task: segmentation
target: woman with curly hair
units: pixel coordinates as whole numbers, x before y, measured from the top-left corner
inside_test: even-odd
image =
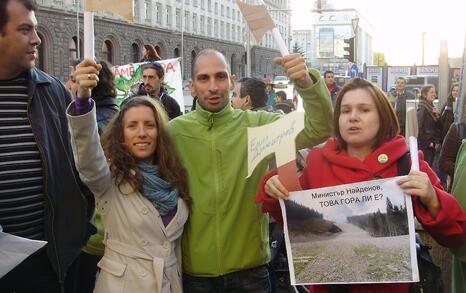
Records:
[[[167,117],[160,104],[146,97],[136,97],[125,103],[106,128],[102,139],[103,149],[100,144],[95,115],[95,103],[90,97],[92,88],[96,87],[101,66],[90,60],[84,60],[77,68],[78,96],[75,102],[70,105],[67,111],[74,155],[80,176],[94,194],[96,201],[96,208],[101,215],[105,230],[105,248],[104,255],[98,265],[101,269],[94,292],[181,292],[181,259],[180,240],[187,217],[189,200],[187,184],[187,175],[178,158],[167,130]]]

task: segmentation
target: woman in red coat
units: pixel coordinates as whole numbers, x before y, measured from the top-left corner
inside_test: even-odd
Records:
[[[324,146],[312,149],[307,159],[307,165],[300,178],[302,189],[310,189],[366,181],[378,178],[394,177],[398,175],[397,160],[409,151],[403,136],[398,135],[399,125],[395,114],[385,94],[375,84],[357,77],[343,87],[336,100],[334,121],[335,137],[329,138]],[[420,171],[411,170],[409,175],[398,181],[399,186],[408,194],[412,195],[414,214],[427,232],[442,245],[450,247],[460,245],[466,238],[466,216],[454,197],[443,190],[439,180],[420,155]],[[263,211],[268,212],[281,222],[281,214],[277,198],[287,199],[289,194],[278,178],[275,170],[265,176],[256,201],[263,203]],[[344,285],[344,292],[408,292],[410,284],[394,283],[390,284],[358,284]],[[311,286],[311,292],[329,292],[330,286]]]

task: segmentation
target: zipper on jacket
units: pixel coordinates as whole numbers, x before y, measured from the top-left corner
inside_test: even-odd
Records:
[[[27,115],[28,121],[31,127],[32,133],[41,156],[42,166],[43,169],[42,172],[44,179],[44,197],[47,201],[51,212],[50,218],[51,222],[50,236],[52,240],[47,242],[49,246],[51,241],[53,243],[54,256],[56,258],[58,274],[58,278],[60,286],[60,290],[63,291],[64,281],[64,274],[62,280],[62,274],[61,270],[60,261],[58,255],[54,232],[53,221],[54,223],[54,214],[55,214],[51,200],[48,191],[47,161],[44,158],[44,153],[42,148],[38,141],[37,137],[35,133],[33,125],[30,118],[30,105],[32,101],[32,95],[31,95],[28,102],[27,107]],[[46,219],[44,217],[44,236],[45,234],[45,228],[46,230],[45,221]]]
[[[213,114],[210,114],[208,118],[208,128],[209,132],[211,130],[213,126],[214,120]]]
[[[214,156],[214,170],[215,170],[214,174],[216,174],[214,182],[215,188],[215,203],[217,210],[218,208],[219,196],[220,192],[219,183],[219,175],[220,173],[218,169],[218,161],[216,153],[215,132],[212,132],[212,149]],[[217,258],[218,270],[223,273],[222,250],[221,243],[220,229],[219,216],[220,215],[216,214],[216,220],[215,218],[216,226],[215,232],[217,243]],[[210,126],[209,131],[212,127],[213,123],[213,114],[209,118],[209,124]]]

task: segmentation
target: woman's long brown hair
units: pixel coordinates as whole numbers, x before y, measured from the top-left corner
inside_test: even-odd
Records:
[[[156,148],[153,163],[160,166],[160,177],[169,182],[174,186],[178,187],[181,196],[186,202],[191,201],[188,192],[187,173],[180,161],[168,132],[167,124],[168,120],[167,115],[162,105],[156,101],[144,96],[137,96],[131,98],[123,104],[119,112],[112,120],[107,127],[103,135],[102,142],[105,154],[110,165],[112,174],[116,183],[119,188],[124,184],[129,184],[133,189],[142,193],[143,189],[143,177],[138,168],[136,160],[124,142],[124,118],[127,111],[131,108],[144,106],[152,109],[158,130],[158,134],[156,140]]]

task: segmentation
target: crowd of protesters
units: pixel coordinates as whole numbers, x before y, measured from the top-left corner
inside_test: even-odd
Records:
[[[335,84],[333,71],[321,73],[308,67],[299,53],[275,58],[274,62],[282,68],[296,92],[290,100],[285,91],[276,91],[271,81],[250,77],[234,80],[224,55],[215,49],[203,49],[194,60],[189,88],[196,102],[195,110],[183,116],[178,102],[167,94],[163,85],[165,73],[156,50],[150,45],[144,46],[143,80],[133,94],[117,106],[114,79],[110,64],[87,59],[74,62],[66,85],[34,66],[40,40],[37,34],[36,6],[33,0],[6,0],[0,2],[0,184],[0,222],[3,232],[33,240],[44,240],[48,243],[0,278],[0,291],[5,293],[46,292],[86,293],[93,292],[271,292],[275,290],[270,276],[269,213],[281,222],[277,198],[287,199],[289,193],[265,159],[248,178],[247,128],[270,124],[297,109],[297,94],[303,99],[304,129],[296,138],[296,150],[311,149],[299,182],[304,190],[397,176],[397,162],[408,150],[404,137],[406,102],[410,97],[406,91],[406,79],[397,78],[394,105],[375,84],[357,77],[340,88]],[[454,162],[462,141],[457,137],[465,129],[454,121],[459,85],[453,84],[445,105],[438,112],[433,103],[436,97],[435,86],[427,85],[422,90],[417,112],[420,171],[412,171],[397,183],[413,200],[414,214],[429,234],[444,247],[459,247],[466,241],[466,215],[456,198],[443,189],[442,182],[433,170],[435,157],[443,146],[439,177],[445,172],[451,186],[455,167]],[[409,292],[410,286],[404,283],[331,286],[310,286],[312,292],[386,292]],[[390,157],[389,163],[380,160],[380,154]]]

